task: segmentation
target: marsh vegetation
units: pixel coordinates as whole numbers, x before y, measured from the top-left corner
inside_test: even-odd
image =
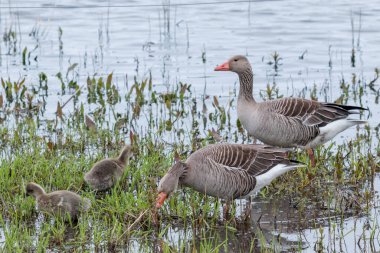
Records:
[[[197,252],[348,251],[374,252],[380,250],[379,203],[380,180],[379,175],[380,153],[378,67],[370,53],[379,53],[368,40],[368,52],[359,41],[369,35],[361,30],[361,14],[353,12],[351,32],[349,11],[339,17],[347,21],[341,31],[348,30],[348,44],[329,46],[327,41],[322,48],[310,48],[301,43],[291,57],[283,44],[256,57],[254,94],[260,100],[291,96],[356,105],[370,108],[360,118],[370,120],[368,125],[354,128],[316,150],[317,166],[290,172],[262,190],[254,199],[250,217],[245,216],[246,200],[234,201],[230,220],[222,220],[222,201],[195,192],[187,188],[179,190],[158,212],[155,207],[157,183],[171,165],[175,155],[185,159],[190,153],[208,144],[217,142],[252,143],[257,142],[246,134],[236,116],[236,101],[235,76],[218,79],[209,76],[216,63],[225,60],[232,48],[222,52],[227,56],[216,59],[217,47],[206,44],[208,38],[222,34],[205,35],[204,40],[190,36],[198,21],[193,23],[180,16],[181,7],[170,6],[170,2],[160,7],[146,7],[135,20],[139,21],[145,12],[150,11],[156,15],[142,25],[130,28],[130,34],[142,27],[141,34],[149,38],[143,43],[133,38],[131,43],[118,36],[123,22],[130,21],[121,10],[110,8],[95,30],[97,40],[83,39],[91,49],[81,49],[74,34],[93,27],[92,15],[80,29],[55,20],[48,28],[42,21],[30,26],[30,18],[24,9],[11,6],[2,20],[0,110],[0,249],[7,252],[65,251]],[[91,200],[93,207],[74,224],[37,211],[33,198],[25,197],[25,185],[33,180],[49,191],[67,189]],[[115,187],[103,193],[95,193],[82,179],[94,163],[106,157],[116,157],[125,144],[131,144],[135,154]],[[248,21],[238,39],[251,38],[255,12],[249,9]],[[308,163],[305,152],[297,151],[293,153],[297,160]],[[256,3],[258,17],[265,14],[265,4]],[[238,18],[252,3],[247,4],[236,12]],[[209,12],[228,11],[230,7],[222,6]],[[46,14],[43,9],[38,11],[44,20]],[[200,20],[206,19],[205,14],[201,11]],[[132,48],[139,53],[131,55]],[[90,10],[83,9],[83,16]]]

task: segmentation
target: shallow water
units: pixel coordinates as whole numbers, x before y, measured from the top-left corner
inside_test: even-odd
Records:
[[[0,2],[0,24],[2,35],[12,27],[16,32],[15,47],[3,40],[1,44],[0,77],[16,80],[25,76],[29,85],[38,85],[38,73],[45,72],[49,80],[49,95],[47,103],[55,105],[59,101],[66,101],[71,94],[56,96],[60,91],[59,80],[54,76],[59,72],[66,74],[68,68],[74,63],[80,64],[69,75],[83,82],[89,75],[106,75],[113,71],[115,80],[132,82],[136,74],[139,80],[152,74],[154,84],[166,91],[179,81],[192,84],[192,90],[199,97],[205,94],[221,96],[221,104],[235,96],[237,87],[237,75],[230,73],[213,72],[214,67],[236,54],[246,54],[253,65],[255,76],[254,96],[259,98],[259,91],[265,89],[267,83],[277,82],[281,94],[288,96],[297,95],[306,87],[311,90],[313,83],[326,92],[317,95],[322,100],[333,101],[340,96],[339,81],[343,78],[349,82],[354,72],[358,79],[367,84],[374,76],[374,68],[379,66],[380,46],[380,10],[377,1],[355,2],[346,0],[330,1],[255,1],[232,4],[193,5],[187,6],[177,5],[189,1],[164,1],[162,6],[138,6],[158,3],[154,1],[129,1],[130,7],[110,7],[116,5],[125,5],[125,1],[70,1],[63,3],[68,6],[87,6],[104,5],[110,8],[48,8],[61,4],[56,1],[34,1],[28,4],[24,1]],[[253,207],[253,220],[258,220],[257,214],[265,213],[260,221],[262,232],[270,238],[280,233],[279,247],[285,250],[300,244],[303,250],[312,252],[316,243],[321,237],[316,225],[303,227],[296,218],[293,222],[288,216],[297,210],[280,211],[273,214],[269,211],[272,207],[289,206],[285,200],[257,202]],[[368,218],[374,225],[379,211],[374,207],[367,216],[361,217],[353,216],[343,220],[344,227],[327,228],[323,218],[311,217],[328,232],[321,242],[329,251],[338,250],[346,251],[357,246],[358,239],[363,233],[370,233],[365,229]],[[363,99],[362,106],[371,108],[370,126],[375,128],[379,123],[380,111],[372,93]],[[178,240],[192,240],[189,231],[173,228],[167,232],[166,242],[176,249]],[[21,53],[25,46],[31,52],[30,63],[23,65]],[[338,136],[337,142],[352,138],[356,130],[349,130]],[[271,62],[275,50],[281,57],[277,70]],[[45,117],[54,118],[56,106],[49,106]],[[233,250],[246,247],[237,240],[231,240]],[[380,182],[376,177],[374,191],[379,192]],[[273,220],[274,215],[281,226],[274,229]],[[5,240],[4,232],[0,229],[0,243]],[[43,6],[47,8],[23,8],[23,6]],[[351,61],[352,49],[355,49],[355,62]],[[362,245],[368,252],[372,250],[371,245]],[[131,243],[131,248],[139,247],[138,241]],[[339,234],[344,234],[344,243],[339,238]],[[197,0],[190,3],[201,3],[205,1]],[[59,36],[59,26],[62,30],[62,37]],[[374,249],[380,250],[378,242]],[[351,100],[355,105],[360,102]]]
[[[13,81],[25,76],[28,84],[38,84],[38,73],[45,72],[49,78],[49,93],[59,90],[60,84],[55,75],[61,71],[64,77],[70,65],[76,63],[80,64],[67,76],[83,81],[90,75],[104,75],[113,72],[115,80],[132,82],[135,75],[140,79],[152,74],[154,84],[168,89],[179,81],[190,83],[196,95],[219,95],[224,100],[235,96],[237,77],[234,73],[222,73],[213,71],[214,67],[236,54],[246,54],[253,65],[255,77],[254,97],[270,83],[276,82],[282,95],[297,97],[304,88],[311,89],[313,84],[325,91],[318,96],[320,100],[333,101],[341,95],[337,92],[342,78],[349,82],[355,72],[357,80],[367,83],[374,77],[374,68],[378,66],[380,36],[378,8],[376,1],[363,2],[341,1],[254,1],[245,3],[180,6],[188,1],[163,1],[164,6],[145,7],[91,8],[43,8],[27,9],[23,1],[14,1],[1,4],[1,22],[1,31],[7,31],[11,26],[16,32],[15,47],[1,43],[1,77],[10,76]],[[362,106],[372,108],[371,123],[377,125],[380,114],[372,100],[364,100]],[[108,5],[112,6],[123,5],[124,1],[84,1],[82,6]],[[31,52],[30,63],[23,66],[21,54],[25,47]],[[60,4],[52,1],[34,1],[32,6],[54,6]],[[281,59],[275,71],[272,55],[275,51],[279,53]],[[65,101],[71,94],[59,97],[49,97],[47,103],[59,100]],[[65,6],[80,6],[76,1],[65,1]],[[351,63],[352,49],[355,49],[355,68]],[[53,115],[55,108],[49,107],[46,116]],[[157,3],[154,1],[144,1],[146,5]],[[62,37],[59,36],[58,28],[62,28]],[[137,6],[140,2],[131,2],[130,5]]]
[[[346,213],[343,219],[340,214],[336,215],[332,213],[329,215],[318,210],[311,210],[309,215],[300,219],[297,215],[297,210],[290,207],[288,203],[280,204],[276,213],[271,213],[269,203],[253,211],[268,213],[267,218],[267,230],[271,233],[277,234],[281,236],[280,244],[283,249],[295,245],[302,241],[303,245],[303,252],[315,252],[315,247],[318,243],[323,246],[324,250],[328,252],[378,252],[380,248],[378,231],[374,236],[373,241],[369,240],[372,229],[378,229],[378,219],[380,211],[378,208],[380,201],[379,195],[380,185],[380,179],[378,175],[374,182],[374,207],[368,213],[359,215],[355,214]],[[276,225],[273,221],[274,216],[276,216]]]
[[[26,45],[29,51],[36,45],[40,46],[32,53],[31,66],[26,66],[24,71],[20,70],[21,60],[19,56],[6,55],[7,50],[3,42],[2,49],[1,74],[17,77],[24,75],[36,78],[32,73],[43,71],[50,76],[67,69],[70,63],[79,63],[78,74],[85,76],[113,72],[121,79],[127,74],[132,81],[138,60],[138,73],[141,78],[151,72],[156,84],[170,85],[178,81],[191,83],[198,94],[202,94],[205,82],[207,93],[213,95],[228,95],[236,81],[236,75],[214,72],[213,68],[235,54],[247,54],[254,67],[256,86],[255,93],[264,88],[267,82],[271,82],[274,74],[282,91],[287,91],[287,95],[292,95],[292,88],[299,89],[314,84],[337,88],[342,75],[350,80],[352,71],[360,74],[362,78],[372,78],[373,69],[378,66],[377,56],[379,53],[380,33],[377,1],[368,1],[364,3],[340,0],[330,1],[254,1],[248,3],[181,6],[174,6],[188,1],[162,1],[172,6],[123,8],[37,9],[20,8],[26,4],[22,1],[14,1],[10,4],[1,3],[12,8],[1,8],[1,24],[3,32],[12,25],[17,28],[17,50],[23,50]],[[267,64],[276,50],[283,58],[276,74],[273,65]],[[123,5],[123,1],[102,2],[94,1],[84,1],[80,5]],[[32,6],[49,6],[59,3],[52,1],[34,1]],[[351,68],[351,51],[354,45],[356,52],[355,68]],[[60,57],[58,27],[62,28],[62,57]],[[76,1],[65,1],[66,6],[80,6]],[[29,36],[33,28],[39,29],[37,35]],[[144,1],[144,4],[156,4],[156,1]],[[351,29],[351,17],[354,25],[353,33]],[[139,5],[138,1],[129,4]],[[205,54],[203,63],[201,53]],[[32,59],[38,55],[37,62]],[[330,100],[337,97],[333,94]]]

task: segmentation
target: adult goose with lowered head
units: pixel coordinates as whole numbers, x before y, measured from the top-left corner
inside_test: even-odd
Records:
[[[315,160],[313,150],[316,146],[320,145],[332,139],[339,133],[354,125],[366,123],[368,121],[348,118],[352,114],[358,113],[358,111],[367,109],[357,106],[342,105],[333,103],[325,103],[299,98],[290,97],[257,103],[253,97],[253,75],[251,65],[245,56],[238,55],[233,57],[223,64],[216,67],[214,71],[231,71],[237,73],[239,77],[240,85],[237,106],[238,118],[248,133],[264,143],[269,145],[281,147],[300,147],[308,150],[312,166],[315,167]]]
[[[288,171],[298,167],[303,167],[303,164],[295,161],[289,160],[285,150],[264,145],[252,144],[224,144],[209,145],[191,154],[185,162],[178,162],[173,165],[161,180],[158,187],[158,196],[156,204],[157,209],[161,207],[170,194],[176,190],[179,184],[190,187],[199,192],[212,196],[221,198],[230,201],[237,198],[244,198],[249,196],[260,190],[263,187],[269,184],[272,180]]]

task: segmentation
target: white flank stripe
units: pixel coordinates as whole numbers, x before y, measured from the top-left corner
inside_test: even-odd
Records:
[[[60,199],[60,202],[56,205],[58,206],[62,206],[63,204],[63,200],[64,200],[62,196]]]
[[[299,167],[303,167],[306,165],[302,164],[296,164],[290,165],[282,164],[278,164],[267,172],[261,175],[257,176],[256,177],[256,185],[254,189],[250,194],[250,195],[255,193],[259,191],[262,188],[270,184],[274,179],[291,170]]]

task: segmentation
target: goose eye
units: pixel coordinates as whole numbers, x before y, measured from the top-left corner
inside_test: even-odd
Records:
[[[235,62],[239,61],[237,60],[239,59],[234,59]]]

